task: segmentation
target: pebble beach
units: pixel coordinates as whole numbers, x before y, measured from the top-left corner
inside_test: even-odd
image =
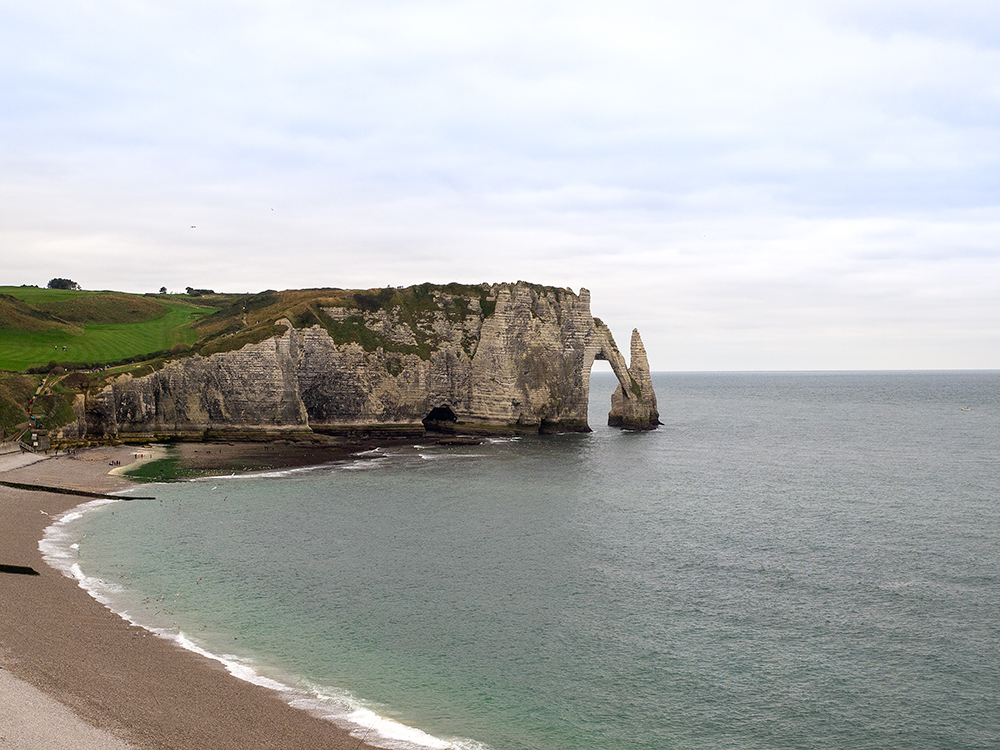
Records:
[[[219,663],[178,647],[120,619],[67,577],[45,564],[37,543],[54,519],[88,499],[77,495],[0,486],[3,523],[0,527],[0,689],[0,746],[31,750],[70,748],[81,750],[163,749],[186,750],[259,748],[353,750],[366,745],[335,725],[286,704],[276,692],[234,678]],[[80,450],[74,454],[43,458],[18,454],[0,457],[0,481],[97,493],[119,492],[134,485],[117,468],[155,457],[160,449],[121,446]],[[229,446],[226,455],[238,455],[239,446]]]

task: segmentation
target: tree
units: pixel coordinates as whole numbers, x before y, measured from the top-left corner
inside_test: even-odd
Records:
[[[167,288],[164,286],[160,288],[159,293],[160,294],[167,294]]]
[[[80,290],[81,288],[78,283],[69,279],[61,278],[54,278],[49,281],[47,286],[51,289],[74,290]]]

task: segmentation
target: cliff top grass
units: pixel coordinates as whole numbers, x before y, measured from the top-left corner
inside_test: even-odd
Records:
[[[31,287],[0,287],[0,370],[20,371],[47,366],[51,362],[97,365],[170,349],[179,344],[195,344],[199,336],[191,325],[197,319],[213,312],[215,308],[205,306],[209,301],[194,303],[185,297],[160,295],[154,297],[116,292],[98,292],[42,289]]]

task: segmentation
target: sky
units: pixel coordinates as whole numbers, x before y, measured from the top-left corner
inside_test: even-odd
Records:
[[[45,284],[52,277],[72,278],[86,288],[144,292],[192,287],[234,292],[313,287],[364,288],[422,283],[526,281],[592,291],[592,313],[607,322],[624,352],[633,328],[640,329],[653,370],[1000,369],[1000,8],[994,0],[739,0],[574,2],[305,1],[0,0],[0,284]]]

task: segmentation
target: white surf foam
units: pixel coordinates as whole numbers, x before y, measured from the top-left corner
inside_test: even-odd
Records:
[[[276,470],[264,470],[256,472],[235,473],[228,475],[215,475],[208,477],[197,477],[190,480],[197,482],[213,482],[227,480],[240,480],[270,478],[283,478],[300,474],[305,474],[326,468],[328,466],[324,464],[322,465],[317,465]]]
[[[79,578],[72,570],[76,564],[78,547],[75,543],[74,536],[68,527],[73,523],[83,518],[86,513],[100,507],[120,501],[112,499],[102,498],[79,505],[55,517],[53,523],[45,529],[42,539],[38,543],[39,549],[46,563],[71,578]]]
[[[363,463],[359,463],[355,464],[348,464],[338,468],[344,471],[362,471],[371,470],[375,468],[374,466],[369,464]]]

